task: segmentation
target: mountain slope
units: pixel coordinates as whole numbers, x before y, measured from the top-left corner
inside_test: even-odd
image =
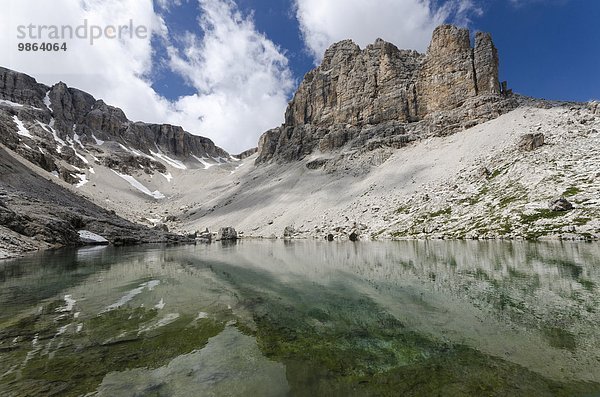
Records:
[[[592,106],[567,104],[546,108],[524,103],[521,107],[496,119],[446,137],[433,137],[414,142],[393,152],[381,165],[372,166],[358,155],[351,160],[354,168],[362,164],[366,172],[358,173],[342,168],[332,172],[308,167],[319,154],[314,154],[296,162],[255,167],[247,165],[240,169],[235,185],[203,205],[186,211],[183,226],[189,229],[213,228],[230,223],[249,235],[282,237],[287,226],[293,229],[292,236],[302,238],[324,238],[329,234],[346,240],[353,231],[362,239],[383,238],[535,238],[598,239],[600,235],[600,180],[600,121]],[[546,144],[532,151],[519,148],[525,133],[544,133]],[[574,205],[570,211],[551,211],[548,202],[562,196]]]
[[[472,48],[467,30],[444,25],[435,31],[427,54],[401,50],[381,40],[362,50],[348,40],[334,44],[326,53],[322,65],[308,73],[288,107],[284,124],[263,134],[257,147],[234,158],[204,138],[191,136],[178,127],[128,122],[122,111],[77,90],[59,84],[50,89],[27,76],[5,70],[0,81],[0,140],[33,168],[38,175],[62,185],[72,193],[141,225],[163,227],[184,234],[231,225],[248,237],[327,238],[341,239],[422,238],[598,239],[600,235],[600,116],[599,103],[550,102],[516,95],[498,82],[498,53],[487,33],[477,33]],[[28,213],[25,202],[19,209],[21,216]]]
[[[127,221],[58,185],[54,182],[41,177],[35,167],[29,167],[4,148],[0,147],[0,259],[19,253],[40,249],[70,245],[79,245],[79,230],[87,230],[102,236],[114,244],[132,244],[148,242],[171,242],[186,241],[185,238],[157,230],[153,230]]]
[[[219,164],[231,162],[232,158],[227,152],[217,146],[209,139],[187,133],[179,126],[151,124],[129,121],[122,110],[108,105],[89,94],[61,83],[48,87],[23,74],[0,67],[0,142],[26,159],[72,184],[82,184],[93,177],[93,165],[101,165],[130,176],[133,171],[141,170],[148,175],[167,172],[167,166],[183,169],[188,168],[205,168],[207,164]]]

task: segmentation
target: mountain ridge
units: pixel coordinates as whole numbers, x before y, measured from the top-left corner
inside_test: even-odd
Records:
[[[55,171],[66,181],[71,183],[78,182],[69,176],[73,170],[61,171],[60,167],[63,162],[82,168],[87,164],[78,150],[88,151],[88,146],[93,149],[95,159],[100,158],[107,161],[109,167],[119,170],[134,166],[141,166],[149,173],[163,170],[161,156],[170,156],[182,161],[194,161],[194,157],[212,161],[217,158],[228,162],[233,156],[215,145],[210,139],[188,133],[178,126],[130,121],[121,109],[108,105],[102,100],[97,100],[90,94],[60,82],[50,87],[40,83],[30,76],[0,67],[0,106],[4,111],[0,122],[5,130],[11,130],[11,124],[21,125],[31,136],[41,138],[42,144],[35,153],[22,147],[19,154],[50,172]],[[17,149],[19,141],[31,139],[26,133],[19,136],[4,134],[0,135],[1,143],[12,149]],[[102,157],[104,141],[118,145],[108,152],[113,158]],[[204,165],[196,160],[198,166]]]

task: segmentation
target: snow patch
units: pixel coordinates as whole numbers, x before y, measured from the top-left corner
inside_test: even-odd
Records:
[[[204,312],[200,311],[202,312],[199,312],[196,318],[196,320],[207,318],[208,318],[208,313]]]
[[[181,161],[173,159],[159,152],[154,152],[150,150],[150,153],[155,157],[159,159],[164,161],[171,166],[178,169],[187,169],[187,168]],[[157,149],[158,151],[158,146]]]
[[[55,336],[55,337],[61,335],[65,333],[68,328],[69,328],[71,324],[67,324],[67,325],[60,327],[58,331]]]
[[[160,310],[164,308],[165,305],[164,300],[162,297],[161,299],[158,304],[157,304],[154,306],[155,308]]]
[[[17,125],[18,131],[17,129],[17,134],[26,137],[33,139],[33,137],[29,131],[24,125],[20,119],[15,115],[14,114],[13,119],[13,120]]]
[[[208,169],[217,164],[212,164],[205,161],[207,159],[203,158],[200,158],[194,155],[191,156],[202,164],[204,165],[204,169]]]
[[[122,144],[120,143],[117,144],[124,150],[128,152],[131,152],[131,150]]]
[[[138,334],[156,329],[167,325],[173,322],[179,318],[181,314],[177,313],[169,313],[164,317],[162,318],[155,324],[144,328],[139,331]]]
[[[21,108],[25,106],[24,105],[7,100],[0,99],[0,104],[8,105],[8,106]]]
[[[172,174],[170,172],[166,174],[161,173],[162,176],[166,178],[168,182],[172,182],[171,181],[173,178]]]
[[[146,283],[147,288],[151,291],[157,286],[160,284],[160,280],[152,280]]]
[[[81,181],[74,186],[77,188],[79,188],[83,186],[89,182],[89,181],[86,174],[77,174],[77,176],[80,180]]]
[[[122,174],[112,169],[113,172],[126,181],[133,187],[143,193],[156,199],[162,199],[166,197],[156,189],[153,193],[146,187],[130,175]]]
[[[89,161],[83,156],[76,151],[73,145],[71,145],[71,147],[74,151],[75,155],[82,160],[85,164],[89,164]]]
[[[62,150],[62,147],[67,146],[65,142],[59,137],[58,136],[54,128],[55,121],[53,117],[50,122],[51,123],[47,125],[42,123],[38,121],[38,124],[47,131],[51,132],[53,136],[53,138],[57,143],[57,152],[60,154]]]
[[[80,146],[82,150],[86,150],[83,145],[81,141],[80,140],[80,136],[76,133],[74,133],[74,138],[73,138],[76,143]],[[73,129],[75,129],[76,124],[75,126],[74,124]]]
[[[96,135],[92,134],[92,137],[96,143],[96,144],[100,146],[104,144],[105,141],[101,140],[94,136]]]
[[[72,298],[72,295],[65,295],[63,299],[64,299],[65,303],[65,306],[57,308],[55,312],[60,312],[62,313],[67,312],[71,312],[73,309],[76,302],[76,300]]]
[[[48,110],[52,111],[51,105],[51,101],[49,96],[50,90],[49,90],[46,94],[43,101],[44,105],[46,106]]]
[[[81,241],[86,243],[107,244],[109,243],[107,239],[99,235],[89,231],[85,230],[79,230],[78,233]]]

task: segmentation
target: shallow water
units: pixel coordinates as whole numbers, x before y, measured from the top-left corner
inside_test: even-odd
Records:
[[[600,395],[600,252],[599,244],[480,242],[389,242],[331,243],[311,241],[245,241],[231,245],[218,244],[176,247],[97,248],[48,252],[24,259],[0,262],[0,396],[11,396],[245,396],[482,395],[580,396]]]

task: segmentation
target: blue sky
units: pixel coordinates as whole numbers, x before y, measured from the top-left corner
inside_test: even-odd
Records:
[[[79,0],[5,0],[4,11],[0,16],[0,65],[24,72],[49,85],[63,81],[121,108],[132,120],[180,125],[193,134],[207,136],[220,146],[233,153],[255,146],[260,134],[282,123],[287,103],[305,73],[318,64],[325,49],[335,41],[351,38],[363,47],[380,37],[403,48],[425,51],[434,27],[445,22],[491,33],[499,50],[501,76],[515,92],[540,98],[582,101],[600,98],[600,1],[592,0]],[[69,51],[62,53],[17,53],[16,29],[19,24],[58,25],[79,25],[84,20],[100,26],[127,24],[131,21],[149,28],[149,37],[117,40],[100,39],[92,46],[85,40],[67,40]]]
[[[470,14],[468,28],[491,32],[495,43],[500,52],[500,71],[502,80],[507,80],[514,90],[522,94],[541,98],[580,101],[600,98],[600,1],[590,0],[481,0],[474,3],[481,11]],[[242,12],[252,16],[258,30],[284,50],[295,79],[299,82],[305,73],[314,67],[314,59],[307,50],[301,36],[300,26],[294,11],[294,2],[287,0],[235,0]],[[169,24],[177,29],[197,29],[196,17],[201,11],[195,1],[184,2],[180,7],[174,9],[167,17]],[[167,72],[154,87],[167,97],[176,98],[189,90],[179,76]]]

